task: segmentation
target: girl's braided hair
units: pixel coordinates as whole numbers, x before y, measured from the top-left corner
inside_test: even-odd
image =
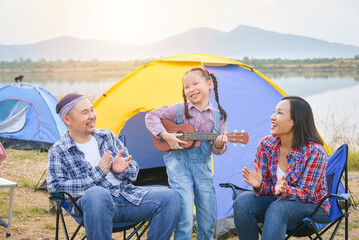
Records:
[[[214,85],[214,87],[215,99],[218,105],[218,108],[221,114],[221,119],[224,119],[225,122],[227,118],[227,114],[226,112],[219,103],[218,87],[218,83],[216,78],[214,74],[212,73],[210,73],[206,70],[202,68],[196,67],[198,68],[193,68],[186,72],[184,75],[185,77],[188,73],[197,72],[208,81],[208,80],[212,80]],[[189,113],[188,109],[187,98],[186,99],[184,88],[183,89],[183,95],[185,110],[185,114],[187,119],[193,118],[192,117]]]

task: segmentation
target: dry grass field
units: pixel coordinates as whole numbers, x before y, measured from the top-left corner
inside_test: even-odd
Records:
[[[15,190],[12,227],[12,233],[10,237],[5,238],[6,232],[6,228],[0,227],[0,239],[19,240],[29,240],[36,239],[40,240],[50,239],[54,239],[55,235],[55,215],[50,212],[50,204],[48,198],[48,193],[43,191],[38,191],[34,192],[34,188],[45,169],[47,164],[47,153],[36,151],[25,151],[6,149],[9,157],[0,167],[0,177],[2,177],[18,183],[18,187]],[[349,220],[349,227],[350,239],[359,239],[359,212],[351,208],[351,212]],[[7,222],[7,214],[8,210],[10,193],[9,189],[0,189],[0,216]],[[359,196],[359,172],[350,172],[349,185],[355,199],[358,204]],[[335,239],[344,239],[343,235],[344,229],[343,223]],[[73,233],[76,224],[68,224],[68,231]],[[117,233],[113,235],[113,239],[122,239],[122,233]],[[68,223],[73,221],[70,216],[65,216]],[[60,239],[65,239],[62,231],[60,231]],[[239,239],[235,236],[232,236],[227,239]],[[79,236],[83,236],[84,232],[82,229]],[[326,235],[324,239],[330,239]]]

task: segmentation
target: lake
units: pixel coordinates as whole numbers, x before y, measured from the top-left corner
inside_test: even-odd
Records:
[[[289,76],[282,76],[277,74],[265,73],[268,77],[290,95],[295,95],[303,97],[309,102],[312,107],[317,126],[324,139],[334,145],[346,142],[354,146],[358,147],[359,137],[359,79],[355,77],[334,75],[320,76],[315,76],[301,75],[297,73]],[[38,86],[42,87],[57,97],[61,97],[70,92],[79,92],[87,95],[93,101],[123,77],[115,73],[102,73],[71,72],[67,73],[27,73],[24,80]],[[0,87],[12,83],[16,74],[11,73],[0,73]]]
[[[290,95],[297,95],[306,99],[310,104],[312,108],[318,129],[326,141],[337,147],[346,141],[352,148],[358,149],[359,135],[359,80],[352,77],[309,77],[297,76],[295,77],[283,77],[273,78],[272,80]]]

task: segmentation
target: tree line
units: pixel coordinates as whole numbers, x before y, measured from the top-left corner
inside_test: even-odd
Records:
[[[283,59],[279,58],[271,59],[258,59],[245,57],[243,59],[237,60],[247,65],[252,66],[256,68],[284,68],[288,67],[289,68],[293,67],[314,68],[350,68],[359,69],[359,53],[353,58],[318,58],[296,59]]]
[[[51,60],[41,59],[36,61],[20,58],[12,61],[0,61],[0,71],[45,71],[68,70],[86,70],[105,71],[128,70],[133,70],[155,60],[156,59],[129,60],[125,61],[103,60],[94,59],[90,60]],[[297,59],[283,59],[279,58],[271,59],[260,59],[245,57],[241,59],[234,59],[256,69],[281,68],[301,67],[318,68],[344,68],[359,69],[359,53],[353,58],[319,58]]]

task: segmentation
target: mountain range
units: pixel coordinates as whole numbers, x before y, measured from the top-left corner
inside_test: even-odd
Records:
[[[36,61],[40,59],[53,60],[59,59],[64,60],[72,59],[75,60],[88,60],[92,59],[109,60],[121,60],[165,57],[179,54],[194,53],[204,53],[217,55],[234,59],[242,59],[243,57],[256,58],[283,58],[292,59],[315,58],[352,58],[359,53],[359,47],[356,46],[330,42],[323,40],[303,36],[273,32],[250,26],[241,25],[229,32],[224,32],[208,28],[195,28],[183,33],[155,43],[146,45],[138,45],[121,43],[101,40],[87,40],[71,37],[61,37],[32,44],[20,45],[0,45],[0,61],[12,61],[20,58],[25,59],[30,59]]]

